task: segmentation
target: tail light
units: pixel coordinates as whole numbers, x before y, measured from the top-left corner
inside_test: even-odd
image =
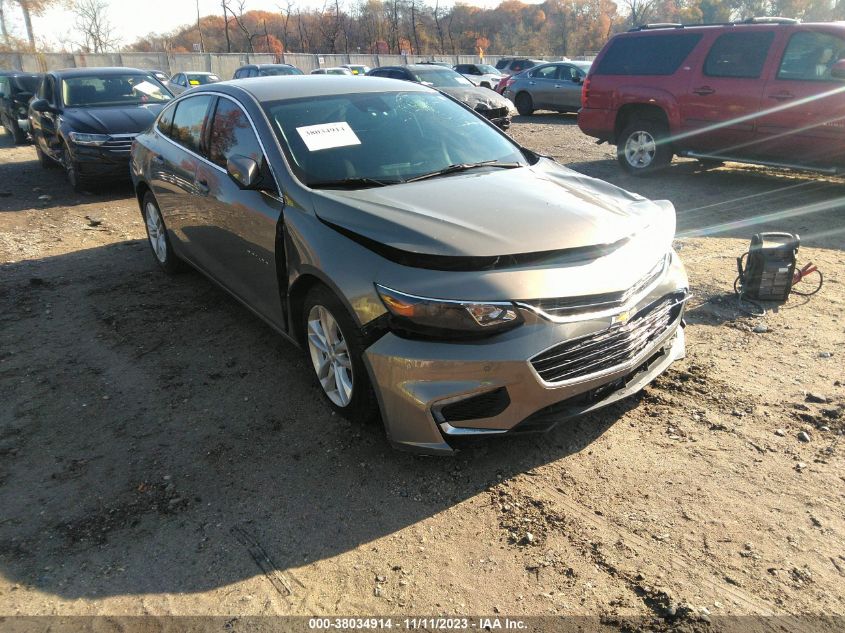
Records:
[[[589,96],[590,81],[589,75],[584,81],[582,85],[581,98],[581,104],[582,108],[587,107],[587,103]]]

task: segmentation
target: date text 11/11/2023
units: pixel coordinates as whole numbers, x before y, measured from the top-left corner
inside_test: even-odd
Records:
[[[527,624],[523,620],[509,618],[489,617],[468,618],[464,617],[409,617],[401,618],[379,617],[344,617],[324,618],[309,618],[308,623],[308,628],[314,630],[360,630],[373,629],[440,630],[523,630],[527,628]]]

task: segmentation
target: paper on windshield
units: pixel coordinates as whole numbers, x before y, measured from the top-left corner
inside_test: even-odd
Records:
[[[159,91],[159,87],[147,81],[143,81],[133,86],[134,89],[138,91],[146,94],[151,95]]]
[[[309,151],[317,151],[326,149],[356,145],[362,144],[359,139],[347,122],[334,122],[330,123],[299,127],[296,129]]]

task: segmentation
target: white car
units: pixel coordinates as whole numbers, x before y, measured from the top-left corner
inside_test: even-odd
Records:
[[[346,75],[350,76],[354,74],[350,69],[343,67],[331,67],[327,68],[319,68],[312,70],[310,74],[329,75]]]
[[[461,74],[477,86],[488,88],[493,90],[503,76],[501,72],[491,65],[487,64],[459,64],[453,67],[457,72]]]

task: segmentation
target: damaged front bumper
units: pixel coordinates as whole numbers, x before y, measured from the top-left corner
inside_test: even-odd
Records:
[[[409,340],[389,332],[368,348],[365,357],[378,398],[389,439],[396,448],[431,454],[451,454],[462,438],[547,431],[563,420],[593,411],[636,393],[667,369],[670,364],[684,356],[683,308],[688,295],[686,277],[681,268],[635,305],[631,312],[631,355],[610,366],[597,365],[601,369],[549,382],[546,370],[538,370],[550,352],[560,355],[557,350],[573,341],[602,340],[618,326],[613,317],[555,324],[541,319],[488,340],[465,342]],[[654,313],[655,306],[670,306],[659,328],[638,334],[636,321]],[[608,346],[629,345],[614,338]]]

